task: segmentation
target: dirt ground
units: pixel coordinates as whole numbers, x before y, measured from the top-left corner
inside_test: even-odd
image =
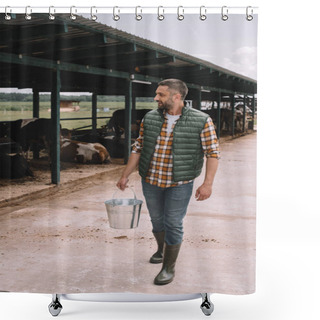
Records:
[[[51,176],[49,164],[46,156],[43,156],[39,159],[29,160],[29,164],[34,176],[34,177],[27,176],[19,179],[0,179],[0,208],[19,203],[25,200],[32,201],[42,196],[51,195],[62,190],[66,192],[72,192],[73,188],[79,188],[88,179],[95,179],[95,175],[107,174],[108,172],[122,168],[123,164],[123,159],[113,159],[111,164],[101,164],[97,165],[61,162],[60,183],[59,187],[51,183]]]
[[[252,134],[233,140],[225,141],[221,146],[222,157],[214,185],[213,195],[208,201],[198,202],[192,197],[184,223],[185,229],[184,240],[176,267],[176,277],[173,283],[165,286],[154,286],[153,280],[162,265],[152,265],[148,261],[156,246],[151,231],[151,224],[145,204],[143,204],[138,229],[114,229],[110,228],[105,208],[104,201],[111,198],[116,190],[115,185],[123,168],[120,160],[114,160],[112,164],[98,166],[65,164],[62,166],[60,187],[50,184],[50,177],[45,162],[38,162],[34,170],[35,178],[26,178],[13,185],[10,181],[0,180],[0,290],[17,292],[70,293],[133,292],[163,294],[210,292],[241,294],[255,292],[255,246],[256,134]],[[135,171],[130,178],[130,183],[138,199],[143,199],[139,174]],[[196,179],[194,190],[201,184],[204,177],[204,173]],[[119,190],[117,197],[127,197],[132,192],[128,189],[123,195]]]

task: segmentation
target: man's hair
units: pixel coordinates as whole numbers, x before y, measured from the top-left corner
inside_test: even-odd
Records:
[[[159,86],[168,86],[169,89],[176,91],[181,95],[181,99],[183,102],[188,93],[188,89],[185,83],[182,81],[178,79],[166,79],[158,83]]]

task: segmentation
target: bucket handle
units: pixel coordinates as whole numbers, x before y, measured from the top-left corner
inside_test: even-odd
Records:
[[[134,196],[135,201],[137,199],[136,196],[136,195],[132,187],[127,187],[133,192]],[[119,192],[119,189],[115,191],[112,197],[112,201],[113,200],[116,193]]]

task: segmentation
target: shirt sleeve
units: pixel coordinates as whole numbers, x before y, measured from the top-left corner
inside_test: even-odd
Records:
[[[202,131],[200,135],[202,144],[202,146],[204,153],[207,158],[213,158],[220,159],[219,143],[216,134],[213,122],[210,116],[208,118]]]
[[[139,136],[135,141],[132,146],[132,153],[141,153],[143,147],[144,131],[144,119],[142,119],[140,126],[139,132]]]

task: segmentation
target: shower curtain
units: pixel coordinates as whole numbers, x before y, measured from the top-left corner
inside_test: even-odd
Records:
[[[77,14],[71,9],[71,14],[17,13],[8,10],[0,15],[0,112],[1,116],[0,165],[0,290],[10,292],[51,293],[114,293],[183,294],[201,292],[236,294],[247,294],[255,292],[255,226],[257,101],[256,86],[257,15],[252,19],[244,14],[227,15],[227,11],[217,14],[186,14],[181,7],[177,14],[166,14],[159,6],[157,14],[145,14],[137,8],[135,14],[121,14],[120,8],[114,8],[111,13],[92,13]],[[195,178],[191,197],[183,223],[183,240],[175,265],[174,281],[164,285],[155,285],[154,280],[165,262],[149,263],[150,258],[158,249],[138,169],[130,175],[127,190],[121,191],[116,187],[141,130],[142,119],[149,110],[157,110],[159,105],[155,99],[159,81],[169,78],[179,79],[186,83],[188,90],[183,106],[213,120],[215,148],[220,158],[210,198],[199,202],[194,195],[205,179],[207,156],[200,175]],[[106,200],[136,199],[143,201],[136,226],[112,225],[105,204]]]

